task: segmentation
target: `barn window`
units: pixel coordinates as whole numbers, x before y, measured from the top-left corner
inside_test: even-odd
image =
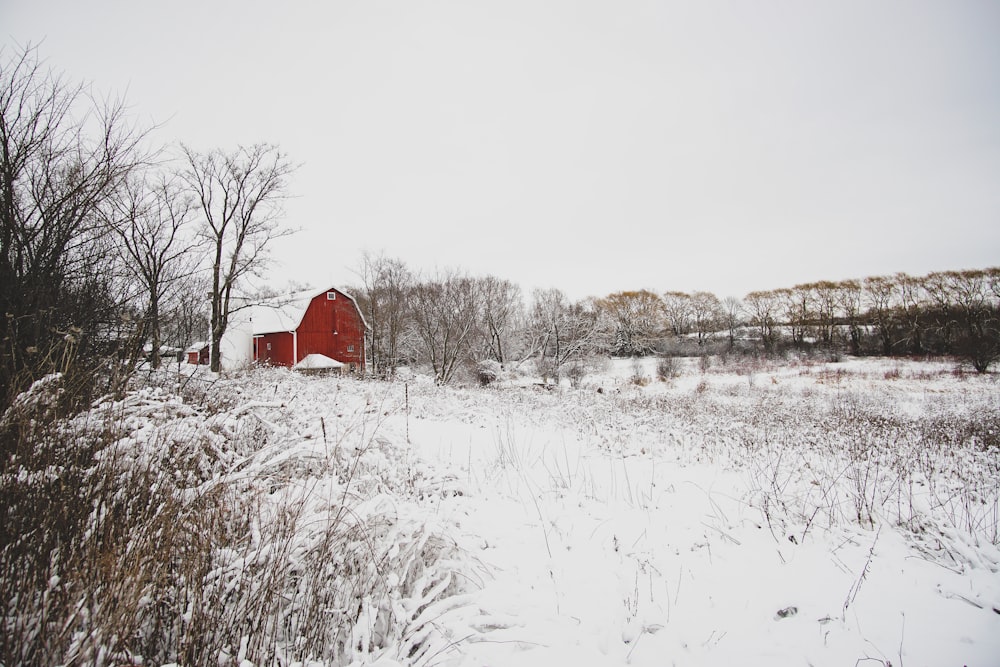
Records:
[[[336,298],[336,292],[332,291],[331,292],[327,292],[327,299],[330,300],[335,300]]]
[[[266,345],[266,349],[270,351],[272,348],[272,343],[270,342],[269,341]]]
[[[352,353],[355,351],[355,347],[352,343],[352,345],[348,345],[347,350],[347,351]]]

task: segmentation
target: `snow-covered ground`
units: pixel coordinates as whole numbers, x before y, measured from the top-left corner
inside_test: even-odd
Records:
[[[284,409],[296,413],[299,434],[307,437],[318,418],[344,408],[378,417],[381,437],[397,447],[382,463],[401,469],[400,476],[440,480],[440,493],[423,497],[423,510],[451,527],[463,553],[481,576],[455,606],[433,620],[434,635],[409,656],[385,646],[384,657],[421,664],[477,665],[852,664],[861,658],[896,664],[994,664],[1000,657],[1000,552],[997,548],[998,452],[977,442],[934,444],[928,414],[998,423],[1000,395],[992,378],[954,377],[949,364],[859,361],[701,373],[689,363],[673,382],[655,382],[655,361],[615,362],[577,390],[511,386],[486,389],[450,389],[419,382],[388,384],[292,378],[275,388],[293,394]],[[879,432],[879,423],[895,416],[902,420]]]
[[[155,441],[159,453],[190,448],[193,432],[208,444],[186,492],[200,497],[221,485],[253,496],[246,525],[213,552],[209,579],[220,584],[220,604],[245,605],[228,617],[240,641],[219,652],[218,664],[493,665],[983,665],[1000,663],[1000,538],[1000,396],[995,377],[960,374],[945,362],[846,360],[840,363],[679,362],[677,377],[658,380],[655,360],[609,362],[577,387],[542,387],[524,378],[485,388],[439,387],[417,376],[391,383],[263,370],[232,378],[183,377],[179,400],[169,373],[131,399],[131,435],[118,444],[134,452]],[[283,592],[272,606],[247,602],[269,587]],[[253,608],[276,618],[246,622]],[[186,607],[186,624],[208,592]],[[215,401],[211,415],[198,404]]]
[[[488,576],[467,605],[441,617],[439,631],[450,643],[420,664],[488,665],[784,665],[845,665],[866,659],[888,665],[997,664],[1000,659],[1000,553],[997,549],[998,433],[989,452],[968,442],[951,451],[931,446],[928,415],[977,419],[996,427],[1000,397],[993,379],[953,377],[949,365],[865,361],[702,374],[690,363],[672,383],[655,382],[654,361],[615,363],[580,389],[551,392],[520,388],[479,391],[425,387],[410,392],[409,419],[397,413],[385,426],[403,439],[408,424],[410,453],[457,476],[463,494],[435,499],[434,512],[455,521]],[[879,432],[879,422],[895,416],[903,420]],[[917,464],[920,457],[936,457],[935,464]]]

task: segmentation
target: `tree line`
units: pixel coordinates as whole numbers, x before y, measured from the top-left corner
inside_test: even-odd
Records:
[[[709,292],[620,291],[603,297],[572,301],[559,289],[535,290],[526,302],[518,285],[494,276],[476,277],[454,270],[426,276],[411,271],[401,259],[366,253],[358,271],[361,281],[354,290],[370,327],[368,344],[369,368],[378,375],[389,375],[400,365],[427,364],[438,382],[448,383],[463,369],[487,382],[499,369],[532,360],[543,377],[579,376],[591,356],[692,355],[737,352],[779,353],[789,348],[861,355],[957,355],[969,361],[979,372],[985,372],[1000,353],[1000,269],[935,272],[921,277],[901,274],[835,282],[824,281],[721,299]]]
[[[903,273],[836,282],[825,281],[765,292],[752,292],[744,298],[748,324],[754,327],[764,349],[773,350],[783,344],[801,347],[808,345],[843,350],[855,355],[876,354],[887,356],[912,355],[955,355],[968,360],[978,372],[985,372],[1000,354],[1000,267],[977,270],[931,272],[920,277]]]
[[[530,309],[525,311],[521,288],[511,281],[493,276],[473,277],[459,270],[442,271],[430,276],[421,276],[409,269],[403,260],[365,253],[358,271],[361,281],[353,290],[369,326],[367,350],[370,371],[379,376],[388,377],[401,365],[428,364],[439,383],[448,383],[462,372],[471,370],[485,378],[496,369],[532,359],[546,377],[556,377],[570,364],[580,361],[594,351],[600,330],[599,312],[595,299],[572,302],[558,289],[536,290]]]

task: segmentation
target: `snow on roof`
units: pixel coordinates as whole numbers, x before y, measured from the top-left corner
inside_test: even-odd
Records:
[[[334,369],[342,368],[346,365],[323,354],[313,353],[305,356],[303,359],[293,366],[294,369],[303,370]]]
[[[315,297],[335,290],[354,302],[353,297],[338,288],[329,287],[321,290],[311,289],[266,300],[259,304],[252,306],[250,317],[254,335],[297,330],[310,303]]]
[[[209,342],[205,341],[199,341],[191,344],[186,350],[186,352],[199,352],[204,348],[209,346]]]

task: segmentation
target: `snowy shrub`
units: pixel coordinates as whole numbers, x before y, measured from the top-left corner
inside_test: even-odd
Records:
[[[837,526],[852,523],[871,530],[883,519],[909,529],[919,542],[930,528],[939,540],[948,526],[957,531],[949,540],[957,538],[972,545],[998,545],[997,510],[1000,494],[995,481],[1000,470],[1000,450],[993,446],[983,447],[978,423],[984,407],[932,405],[926,413],[915,416],[902,415],[876,398],[849,394],[828,403],[812,399],[806,411],[782,401],[770,403],[753,428],[743,430],[744,448],[753,455],[749,462],[753,503],[761,508],[769,523],[777,518],[800,526],[802,540],[811,528]],[[968,564],[967,559],[954,560],[957,553],[946,549],[939,554],[958,566]],[[944,416],[933,414],[942,409]]]
[[[195,406],[155,382],[68,419],[53,419],[52,405],[59,395],[59,377],[46,378],[20,397],[0,420],[0,431],[21,441],[0,470],[0,495],[7,510],[0,528],[0,602],[3,606],[0,664],[240,664],[286,664],[293,659],[337,666],[386,650],[418,655],[437,640],[425,614],[476,580],[449,524],[418,508],[419,499],[454,486],[422,465],[403,466],[404,448],[395,437],[379,434],[375,398],[339,403],[337,395],[308,401],[323,410],[320,414],[291,412],[286,405],[310,385],[284,386],[290,375],[266,370],[254,376],[214,384],[210,396],[196,392],[205,405]]]
[[[587,367],[583,361],[574,361],[569,364],[565,372],[566,376],[569,380],[572,387],[576,389],[580,387],[584,378],[587,374]]]
[[[632,363],[632,372],[629,379],[631,383],[637,386],[646,386],[649,382],[649,378],[647,375],[641,358],[635,358]]]
[[[680,376],[680,366],[676,358],[672,356],[667,356],[658,358],[656,368],[657,374],[657,378],[661,381],[665,382]]]
[[[554,359],[550,357],[544,357],[536,360],[535,364],[536,368],[536,373],[541,377],[544,384],[548,384],[551,380],[558,384],[560,379],[561,369]]]
[[[487,386],[497,381],[501,377],[502,369],[500,363],[495,360],[488,359],[477,362],[476,367],[476,374],[480,385]]]
[[[699,372],[703,374],[707,373],[711,369],[712,365],[712,357],[707,354],[702,354],[699,358]]]

